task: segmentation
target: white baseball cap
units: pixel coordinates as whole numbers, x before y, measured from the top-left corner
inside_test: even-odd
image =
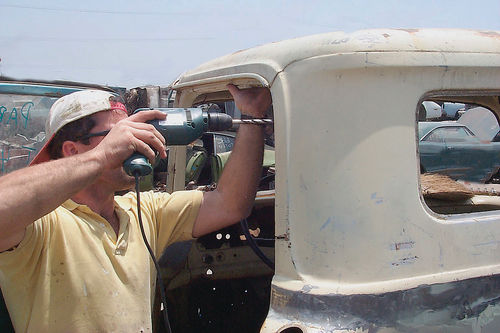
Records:
[[[69,94],[58,99],[52,106],[49,112],[45,127],[46,138],[49,138],[42,148],[31,162],[30,166],[51,160],[48,148],[48,146],[58,131],[66,125],[72,122],[95,113],[108,110],[118,109],[127,112],[125,105],[117,101],[118,96],[106,91],[98,90],[83,90]]]

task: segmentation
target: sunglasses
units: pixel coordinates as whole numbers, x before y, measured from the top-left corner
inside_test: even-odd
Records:
[[[103,131],[94,133],[90,133],[76,138],[76,141],[86,141],[90,139],[91,137],[106,136],[110,131],[111,130],[107,130]]]

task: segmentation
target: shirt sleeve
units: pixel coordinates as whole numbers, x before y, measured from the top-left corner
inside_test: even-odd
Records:
[[[15,279],[20,276],[27,277],[33,276],[39,268],[39,259],[42,254],[50,232],[50,227],[55,217],[55,213],[52,212],[34,222],[26,227],[26,231],[23,239],[14,249],[5,251],[0,253],[0,273],[2,278]]]
[[[157,252],[161,254],[167,246],[175,242],[193,239],[192,230],[202,202],[203,192],[199,191],[177,191],[170,195],[165,193],[154,193],[153,198],[155,202],[155,224],[157,240]]]

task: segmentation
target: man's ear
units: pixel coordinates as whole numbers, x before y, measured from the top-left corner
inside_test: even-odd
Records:
[[[61,152],[63,157],[67,157],[72,156],[78,154],[78,149],[75,142],[71,141],[65,141],[62,145]]]

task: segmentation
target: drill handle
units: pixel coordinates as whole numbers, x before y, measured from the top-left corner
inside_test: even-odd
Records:
[[[145,176],[150,174],[154,170],[144,155],[138,153],[134,153],[123,163],[123,167],[126,173],[131,176],[135,176],[136,174],[139,176]]]

